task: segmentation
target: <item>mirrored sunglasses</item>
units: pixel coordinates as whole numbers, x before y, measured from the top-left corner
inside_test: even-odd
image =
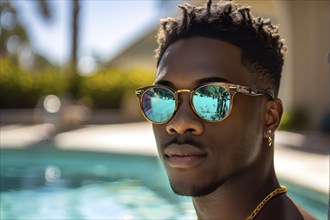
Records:
[[[210,122],[219,122],[227,118],[230,114],[232,108],[233,98],[236,93],[240,93],[251,96],[257,96],[264,95],[273,100],[274,98],[272,94],[267,91],[229,83],[209,83],[192,90],[186,89],[174,90],[170,87],[159,85],[148,86],[136,89],[136,96],[138,97],[141,110],[145,118],[152,123],[161,124],[168,122],[174,116],[178,106],[178,94],[181,93],[186,92],[190,93],[190,105],[194,113],[203,120]]]

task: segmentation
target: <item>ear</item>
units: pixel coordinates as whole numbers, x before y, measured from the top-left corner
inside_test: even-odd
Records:
[[[264,136],[265,138],[269,137],[269,133],[268,132],[270,129],[272,135],[279,126],[283,111],[283,107],[282,102],[280,99],[276,99],[274,100],[268,101],[266,108],[264,126]]]

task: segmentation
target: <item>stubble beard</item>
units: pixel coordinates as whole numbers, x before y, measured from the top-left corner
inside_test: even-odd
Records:
[[[173,192],[177,194],[177,195],[195,197],[203,197],[208,195],[214,192],[215,191],[225,183],[241,175],[245,172],[247,168],[242,168],[241,166],[241,168],[231,173],[225,177],[220,178],[211,180],[211,181],[198,184],[190,185],[192,184],[183,184],[171,182],[171,179],[169,179],[171,188],[172,188]],[[244,147],[248,147],[247,145],[251,145],[255,144],[254,140],[248,136],[244,136],[246,137],[241,137],[240,143],[241,145],[245,145]],[[209,174],[212,175],[212,173]]]
[[[206,196],[210,194],[219,188],[223,183],[224,182],[218,181],[219,182],[214,181],[213,182],[201,184],[199,185],[190,185],[184,184],[186,185],[177,184],[170,182],[170,185],[174,193],[178,194],[176,195],[195,197],[202,197]]]

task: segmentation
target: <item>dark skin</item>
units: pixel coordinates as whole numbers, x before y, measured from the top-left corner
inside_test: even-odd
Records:
[[[273,147],[269,147],[267,143],[267,131],[272,130],[272,136],[279,124],[282,113],[282,104],[279,99],[271,100],[265,96],[253,97],[237,93],[234,97],[232,110],[228,118],[220,122],[207,122],[198,117],[192,110],[190,106],[188,93],[179,93],[179,107],[173,118],[165,124],[154,124],[153,128],[160,157],[166,169],[172,189],[178,194],[192,196],[198,219],[244,219],[249,216],[256,206],[273,190],[280,187],[274,170],[273,159]],[[200,37],[194,37],[174,42],[165,52],[158,67],[155,84],[170,86],[174,89],[194,89],[206,82],[225,81],[254,88],[258,88],[252,80],[251,75],[241,62],[241,49],[233,45],[219,40]],[[284,193],[273,198],[262,210],[255,219],[304,219],[309,217],[304,210],[300,211],[296,206]],[[270,88],[259,88],[272,92]],[[176,158],[180,158],[177,164]]]

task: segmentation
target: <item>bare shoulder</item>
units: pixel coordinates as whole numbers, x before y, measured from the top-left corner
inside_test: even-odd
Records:
[[[304,220],[317,220],[317,218],[308,212],[298,204],[296,202],[292,201],[293,203],[299,211],[303,217]]]
[[[284,194],[275,198],[267,204],[261,212],[257,219],[279,219],[284,220],[288,219],[289,220],[293,219],[298,220],[316,220],[316,217],[315,217],[309,213],[299,205],[293,201],[288,197]]]

